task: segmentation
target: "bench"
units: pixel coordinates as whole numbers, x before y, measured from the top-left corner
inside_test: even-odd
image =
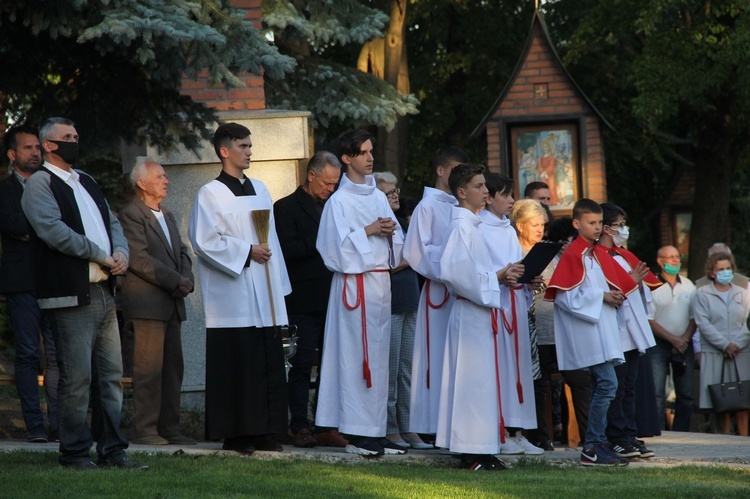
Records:
[[[14,375],[10,374],[0,374],[0,385],[14,385],[16,384]],[[121,381],[122,381],[123,388],[132,388],[132,377],[122,377]],[[38,382],[39,386],[44,386],[44,376],[39,374],[38,378]]]

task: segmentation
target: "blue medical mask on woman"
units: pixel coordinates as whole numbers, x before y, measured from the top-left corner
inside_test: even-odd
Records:
[[[725,270],[721,270],[716,273],[716,277],[715,279],[718,284],[723,285],[729,284],[733,278],[733,272],[730,268]]]

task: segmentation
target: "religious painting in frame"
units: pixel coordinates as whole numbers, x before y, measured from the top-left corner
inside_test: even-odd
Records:
[[[690,234],[692,219],[692,212],[688,211],[677,211],[673,213],[673,244],[678,250],[680,254],[681,266],[682,269],[681,274],[686,276],[687,272],[689,257]]]
[[[566,123],[532,126],[515,126],[511,128],[511,162],[513,175],[517,188],[516,194],[518,199],[522,198],[525,188],[529,183],[537,181],[545,182],[550,187],[550,210],[571,213],[573,206],[579,195],[579,166],[578,131],[576,124]]]

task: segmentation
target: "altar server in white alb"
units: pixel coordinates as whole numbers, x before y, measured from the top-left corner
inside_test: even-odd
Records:
[[[500,315],[500,334],[498,339],[502,392],[503,419],[507,429],[511,430],[512,436],[506,432],[506,442],[501,446],[500,454],[544,454],[544,449],[534,446],[521,433],[522,429],[537,429],[528,314],[533,298],[533,289],[531,285],[519,284],[513,287],[501,286],[503,305]],[[513,194],[514,182],[511,178],[488,172],[485,176],[489,194],[485,209],[478,212],[482,222],[479,226],[487,243],[493,267],[499,269],[522,260],[522,250],[515,229],[511,224],[508,216],[514,204]],[[537,288],[541,287],[542,279],[535,280]],[[538,211],[543,215],[542,208],[539,204]]]
[[[406,448],[386,440],[391,307],[390,270],[402,260],[403,234],[384,193],[377,189],[372,173],[374,136],[364,130],[344,132],[338,139],[337,148],[342,164],[346,164],[346,173],[342,177],[338,189],[325,204],[319,228],[316,246],[325,264],[334,274],[332,282],[326,321],[316,422],[318,426],[338,428],[349,440],[346,450],[351,453],[371,456],[406,453]]]
[[[645,376],[639,370],[639,357],[656,344],[648,319],[648,307],[652,299],[649,287],[655,289],[662,285],[659,279],[651,273],[646,264],[638,259],[634,254],[623,247],[629,235],[626,212],[620,207],[611,203],[602,203],[603,219],[603,229],[598,243],[607,248],[614,259],[633,279],[639,285],[635,292],[630,294],[618,309],[618,323],[622,348],[625,362],[615,367],[618,383],[616,395],[609,407],[607,434],[612,450],[622,457],[631,458],[648,458],[654,456],[654,452],[646,448],[642,440],[636,439],[638,432],[636,421],[636,385],[639,378]]]
[[[217,128],[213,141],[215,150],[222,163],[222,172],[217,178],[199,189],[192,212],[189,227],[189,238],[197,255],[201,292],[206,320],[206,440],[224,439],[223,449],[246,453],[261,450],[281,451],[283,447],[270,438],[270,434],[284,434],[287,430],[287,403],[284,358],[281,336],[272,326],[288,324],[284,296],[292,291],[275,228],[271,195],[261,181],[245,177],[244,171],[249,168],[252,144],[249,129],[237,123],[226,123]],[[271,210],[268,221],[268,247],[263,247],[251,215],[254,210]],[[261,237],[266,230],[259,224]],[[270,286],[267,281],[267,271],[270,277]]]
[[[571,370],[588,368],[591,381],[591,397],[587,430],[581,455],[581,464],[585,466],[602,466],[625,465],[629,462],[612,451],[606,438],[607,412],[617,390],[617,378],[614,365],[624,362],[618,327],[617,309],[638,286],[629,274],[614,260],[605,247],[597,243],[602,231],[602,208],[594,201],[583,197],[575,203],[573,211],[573,225],[578,231],[578,237],[566,248],[545,292],[545,300],[554,300],[554,323],[559,370]]]
[[[440,278],[440,261],[444,243],[447,239],[452,209],[458,204],[450,189],[448,181],[451,170],[460,163],[469,163],[469,158],[460,148],[447,146],[439,150],[433,162],[433,167],[436,177],[435,187],[425,187],[423,197],[413,212],[404,247],[404,257],[415,271],[426,278],[420,297],[417,314],[412,372],[409,435],[402,436],[410,443],[416,433],[436,434],[446,329],[451,308],[455,299]]]
[[[482,165],[462,164],[455,167],[449,177],[451,189],[460,204],[453,209],[449,238],[445,244],[440,263],[441,278],[456,296],[448,322],[436,441],[436,445],[461,454],[461,468],[473,470],[500,470],[506,467],[493,455],[500,452],[501,444],[505,439],[501,391],[503,387],[501,377],[498,336],[503,333],[500,326],[501,286],[514,286],[524,269],[522,265],[509,265],[499,270],[494,267],[483,233],[478,227],[481,222],[476,212],[483,207],[488,196]]]

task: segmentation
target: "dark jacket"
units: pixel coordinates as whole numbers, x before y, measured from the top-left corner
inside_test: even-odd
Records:
[[[119,212],[118,217],[129,245],[130,255],[128,272],[122,282],[122,302],[123,314],[126,319],[147,319],[169,321],[176,306],[179,320],[186,320],[184,298],[172,296],[182,276],[194,282],[188,251],[180,236],[175,218],[172,213],[161,207],[168,227],[171,242],[170,246],[159,222],[149,207],[136,197]]]
[[[29,233],[30,229],[21,207],[21,200],[23,193],[23,187],[14,173],[0,183],[0,229],[2,245],[2,256],[0,260],[0,294],[34,292],[34,277],[32,263],[32,253]]]
[[[37,298],[42,309],[53,309],[88,305],[90,301],[89,272],[89,262],[94,261],[102,264],[107,255],[119,250],[128,256],[127,244],[118,221],[111,213],[105,198],[97,183],[86,173],[76,170],[80,177],[80,183],[94,200],[104,223],[110,244],[110,248],[100,248],[86,237],[78,206],[72,189],[56,175],[43,167],[27,181],[22,202],[23,209],[31,226]],[[107,283],[110,291],[114,295],[115,279],[110,278]]]
[[[332,277],[332,273],[325,266],[321,257],[316,248],[316,242],[322,211],[313,197],[306,192],[299,186],[292,194],[277,201],[274,205],[274,215],[276,228],[292,287],[292,293],[286,296],[287,311],[291,314],[326,312]]]

